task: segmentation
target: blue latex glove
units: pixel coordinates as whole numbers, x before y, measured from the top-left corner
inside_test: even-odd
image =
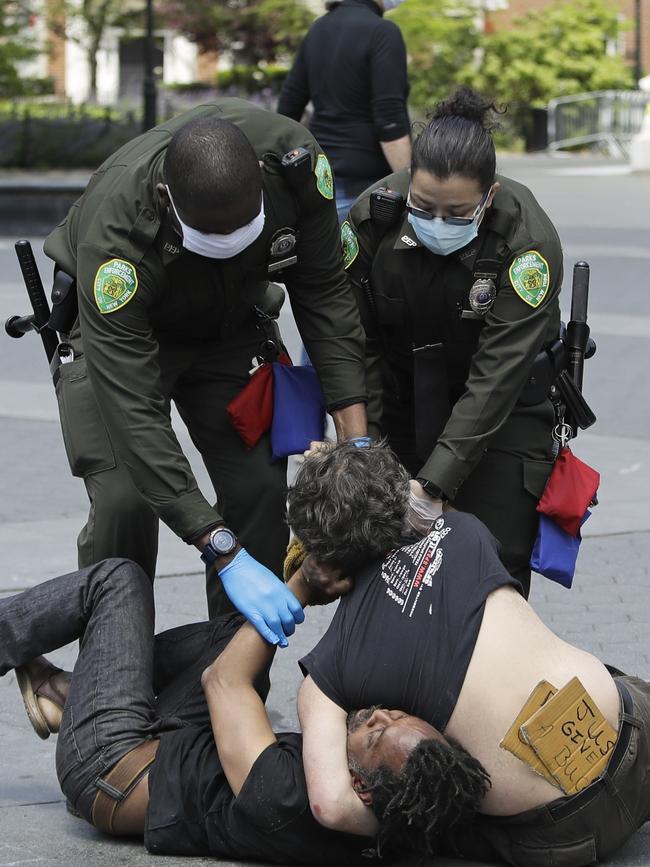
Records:
[[[250,556],[243,547],[231,561],[218,572],[225,591],[233,605],[244,615],[266,641],[284,647],[288,646],[287,636],[294,633],[296,624],[304,621],[304,612],[298,600],[282,581],[267,568]]]

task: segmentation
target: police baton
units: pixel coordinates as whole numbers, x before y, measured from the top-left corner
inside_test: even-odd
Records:
[[[19,338],[29,331],[36,331],[41,337],[48,362],[51,363],[56,353],[59,342],[57,333],[49,327],[50,310],[31,245],[28,240],[20,240],[15,243],[15,249],[27,291],[33,310],[33,314],[21,316],[15,315],[5,321],[5,330],[8,335],[15,338]]]
[[[585,358],[589,358],[595,353],[596,347],[595,342],[590,337],[590,331],[587,321],[587,316],[590,270],[588,263],[580,261],[574,265],[573,274],[570,320],[567,326],[564,341],[566,352],[566,367],[559,375],[555,384],[566,407],[565,421],[576,434],[578,428],[584,430],[595,423],[596,417],[582,395],[583,375]]]

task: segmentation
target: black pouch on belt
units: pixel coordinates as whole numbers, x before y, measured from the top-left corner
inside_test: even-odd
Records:
[[[413,362],[414,384],[413,391],[415,426],[415,450],[419,461],[426,462],[449,418],[451,411],[448,389],[446,360],[443,343],[436,343],[413,348]]]

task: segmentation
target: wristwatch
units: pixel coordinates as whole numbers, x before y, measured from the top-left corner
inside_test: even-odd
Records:
[[[437,486],[428,480],[417,476],[416,480],[422,487],[427,495],[432,498],[444,501],[448,501],[447,495]]]
[[[202,552],[201,558],[206,565],[211,566],[218,558],[231,554],[235,549],[237,545],[237,537],[233,531],[225,527],[218,527],[210,533],[209,540]]]

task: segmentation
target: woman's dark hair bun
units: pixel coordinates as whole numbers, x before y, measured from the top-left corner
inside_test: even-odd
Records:
[[[490,116],[490,112],[503,113],[495,104],[468,87],[458,87],[454,94],[436,106],[425,128],[413,143],[411,166],[412,174],[421,169],[441,179],[457,174],[476,179],[484,192],[494,183],[496,172],[496,158],[492,132],[499,126]]]
[[[490,132],[495,124],[489,120],[490,112],[502,113],[494,102],[483,97],[469,87],[463,86],[457,89],[453,95],[437,104],[431,116],[431,120],[447,117],[460,117],[477,123]]]

